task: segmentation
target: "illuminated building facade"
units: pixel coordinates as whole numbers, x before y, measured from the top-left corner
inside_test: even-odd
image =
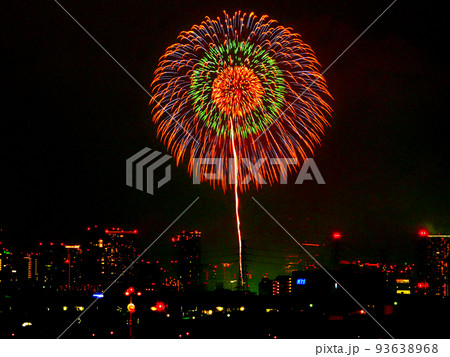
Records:
[[[66,252],[64,243],[44,243],[40,242],[38,247],[37,254],[37,275],[36,279],[41,287],[45,289],[56,290],[60,289],[66,282],[65,268]],[[26,259],[28,265],[30,260]],[[29,269],[28,271],[28,277],[29,275]]]
[[[400,278],[399,279],[395,279],[396,287],[396,294],[403,295],[410,295],[412,290],[411,280],[410,279]]]
[[[39,280],[38,256],[37,254],[31,253],[26,253],[23,258],[25,264],[25,268],[24,272],[26,272],[26,280],[30,282]]]
[[[0,241],[0,283],[7,283],[16,282],[18,278],[17,275],[17,271],[14,266],[13,258],[13,254],[10,250],[3,246]]]
[[[272,281],[272,295],[290,295],[292,292],[292,278],[289,276],[278,276],[277,278]]]
[[[183,231],[182,233],[176,236],[171,239],[172,244],[175,251],[174,254],[175,260],[174,269],[176,273],[176,277],[179,286],[179,290],[187,291],[188,290],[197,290],[201,288],[201,258],[200,254],[201,232],[196,231],[192,232],[187,232]]]
[[[136,257],[136,248],[137,230],[125,230],[118,228],[114,228],[101,231],[97,229],[89,229],[89,234],[91,238],[87,254],[88,265],[94,267],[95,272],[92,276],[91,284],[106,284],[113,281],[117,277],[131,264]],[[128,273],[132,273],[132,268]]]
[[[421,283],[428,290],[428,294],[440,296],[449,296],[449,271],[450,249],[450,235],[428,235],[424,239],[426,255],[426,281]]]
[[[62,287],[66,290],[79,290],[83,288],[83,281],[82,277],[83,269],[83,253],[80,245],[65,245],[66,253],[66,258],[65,262],[64,271],[66,273],[67,279],[66,284]]]
[[[311,259],[305,251],[301,251],[297,254],[289,253],[285,255],[284,260],[285,260],[284,267],[285,274],[289,275],[296,271],[312,269],[318,269],[318,266]],[[304,242],[300,244],[312,255],[317,259],[320,260],[321,256],[324,245],[319,244],[315,243]]]

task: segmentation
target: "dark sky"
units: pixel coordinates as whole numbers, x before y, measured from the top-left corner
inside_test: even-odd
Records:
[[[201,199],[162,239],[183,229],[198,229],[204,232],[205,246],[215,259],[232,260],[237,244],[234,229],[233,192],[224,193],[207,185],[193,186],[184,164],[172,170],[173,180],[152,196],[125,186],[125,160],[145,146],[167,152],[157,138],[150,116],[149,97],[54,2],[49,0],[37,2],[18,1],[2,5],[0,38],[4,60],[2,122],[0,133],[1,154],[0,223],[8,240],[25,245],[44,239],[73,240],[88,225],[97,224],[140,228],[144,245],[152,241],[199,195]],[[243,234],[252,253],[252,264],[275,263],[263,251],[299,250],[287,235],[251,200],[252,195],[263,205],[300,241],[326,241],[330,231],[342,230],[350,256],[366,255],[375,260],[383,249],[393,256],[401,256],[412,246],[412,238],[419,227],[425,226],[432,232],[449,232],[449,192],[447,86],[448,75],[446,18],[443,11],[432,4],[398,0],[325,74],[332,96],[333,118],[315,158],[327,184],[320,186],[314,183],[270,187],[243,195],[241,209]],[[159,1],[102,1],[78,2],[62,0],[61,4],[144,86],[148,89],[159,57],[181,32],[202,21],[204,16],[217,17],[223,9],[231,13],[239,9],[259,15],[266,14],[284,26],[293,28],[313,48],[323,69],[327,68],[362,31],[387,8],[391,1],[226,1]]]

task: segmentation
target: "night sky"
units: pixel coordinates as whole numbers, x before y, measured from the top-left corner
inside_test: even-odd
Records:
[[[3,110],[0,137],[1,152],[0,223],[5,239],[11,244],[26,246],[41,240],[77,241],[86,226],[95,224],[140,229],[143,248],[153,240],[199,195],[199,200],[167,233],[149,254],[157,254],[172,235],[184,229],[203,231],[205,255],[210,262],[237,261],[237,241],[234,223],[234,204],[232,191],[224,193],[205,184],[193,186],[185,163],[172,169],[172,180],[152,196],[125,186],[125,159],[145,147],[168,153],[156,136],[155,127],[151,121],[148,95],[53,1],[27,2],[2,3],[0,40],[3,48]],[[326,242],[333,229],[341,231],[345,240],[348,258],[366,257],[375,262],[383,254],[389,259],[408,259],[417,229],[424,226],[434,233],[450,233],[448,200],[450,195],[447,96],[448,62],[446,56],[448,43],[444,11],[429,3],[417,3],[399,0],[324,74],[332,96],[333,117],[315,159],[327,184],[278,185],[242,195],[241,213],[242,231],[250,251],[250,270],[273,275],[284,250],[298,253],[300,248],[251,200],[252,195],[300,241]],[[159,58],[181,31],[201,22],[204,16],[217,17],[224,10],[231,14],[238,10],[268,15],[286,27],[292,27],[315,52],[323,69],[327,68],[358,35],[389,6],[390,1],[259,1],[255,2],[189,1],[92,1],[83,3],[63,0],[61,4],[144,86],[148,89]]]

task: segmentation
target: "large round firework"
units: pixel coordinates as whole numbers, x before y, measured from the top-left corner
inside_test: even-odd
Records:
[[[313,52],[292,29],[279,26],[265,15],[258,19],[252,12],[249,16],[238,11],[231,17],[224,11],[224,16],[215,20],[206,17],[202,23],[179,35],[178,42],[170,46],[160,60],[152,85],[153,119],[158,124],[158,133],[178,162],[187,154],[189,161],[189,169],[192,174],[195,158],[223,158],[225,170],[222,185],[226,189],[230,158],[234,158],[236,178],[241,190],[248,186],[244,179],[247,174],[247,168],[242,158],[247,158],[253,163],[260,161],[259,173],[270,184],[280,179],[282,165],[270,164],[269,158],[294,158],[300,165],[319,143],[327,122],[326,117],[331,111],[324,99],[330,96],[324,79],[318,71],[319,64]],[[203,173],[212,168],[203,165],[198,168]]]

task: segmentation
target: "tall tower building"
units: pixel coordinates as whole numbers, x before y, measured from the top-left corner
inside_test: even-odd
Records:
[[[25,271],[26,273],[26,280],[29,282],[34,282],[39,280],[38,265],[38,255],[33,253],[26,253],[23,257],[25,265],[24,273]]]
[[[83,264],[83,259],[82,250],[80,245],[65,245],[67,259],[65,261],[65,272],[67,277],[67,281],[64,287],[68,290],[79,290],[83,288],[83,278],[82,274]]]
[[[433,295],[444,296],[449,296],[449,277],[450,243],[450,235],[428,235],[425,238],[425,245],[426,259],[425,264],[426,278],[428,285],[428,293]]]
[[[171,239],[173,247],[175,251],[174,253],[176,261],[174,265],[176,276],[179,286],[179,290],[189,291],[190,290],[197,290],[201,288],[201,259],[200,254],[201,232],[196,231],[192,232],[187,232],[183,231],[182,233]]]

